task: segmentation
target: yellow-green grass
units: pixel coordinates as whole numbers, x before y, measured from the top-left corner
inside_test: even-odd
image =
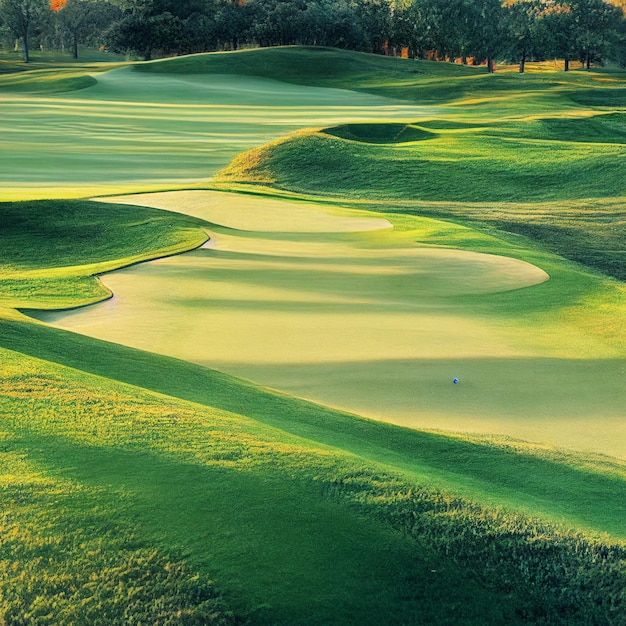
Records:
[[[208,580],[215,579],[223,598],[217,615],[229,608],[257,623],[314,624],[395,621],[414,623],[452,621],[468,624],[526,623],[543,615],[568,623],[584,623],[598,612],[608,620],[620,619],[623,549],[606,536],[599,542],[536,520],[543,515],[594,534],[607,529],[614,537],[623,537],[624,465],[602,457],[560,455],[514,442],[498,445],[400,429],[316,407],[190,364],[54,331],[31,323],[0,323],[2,343],[46,358],[46,363],[3,349],[2,395],[4,484],[17,500],[3,552],[18,609],[33,600],[28,587],[39,587],[37,604],[57,621],[61,607],[71,619],[82,597],[85,611],[99,610],[108,623],[123,623],[130,607],[123,604],[125,592],[136,602],[130,609],[151,614],[150,600],[164,587],[160,607],[170,608],[180,585],[191,612],[208,608],[194,604],[213,597]],[[96,562],[68,562],[76,548],[64,539],[67,528],[78,527],[78,548],[89,548]],[[476,494],[505,508],[485,508],[451,495],[449,490]],[[105,562],[112,579],[101,579],[92,569]],[[46,564],[47,585],[41,586],[42,570],[30,567],[32,562]],[[526,504],[533,518],[514,514]],[[136,382],[138,386],[121,385],[109,377]],[[170,397],[145,391],[152,386],[168,393]],[[85,371],[103,372],[107,378],[89,376]],[[59,603],[51,596],[66,588]],[[55,366],[53,362],[64,362],[79,369]],[[46,525],[36,524],[47,511]]]
[[[102,280],[117,297],[95,308],[39,315],[41,319],[84,334],[177,357],[242,376],[283,391],[357,413],[408,426],[510,436],[558,446],[602,452],[625,458],[623,412],[626,396],[623,383],[626,340],[620,320],[624,317],[623,287],[575,269],[550,254],[529,251],[522,240],[516,244],[463,227],[426,218],[386,214],[396,229],[370,230],[363,213],[333,214],[319,205],[246,195],[194,191],[133,196],[111,200],[185,212],[213,223],[209,249],[108,275]],[[378,218],[372,226],[387,226]]]
[[[399,428],[304,402],[198,365],[52,329],[3,307],[0,340],[2,366],[5,485],[13,517],[4,527],[5,621],[88,621],[98,614],[106,623],[166,619],[199,623],[238,621],[228,609],[254,623],[564,623],[619,623],[624,611],[624,463],[616,458],[489,436],[452,435]],[[603,269],[620,266],[620,234],[613,233],[622,197],[491,204],[380,197],[357,201],[355,189],[342,191],[338,204],[372,210],[395,228],[354,233],[350,226],[365,227],[364,213],[342,213],[329,197],[321,208],[278,203],[279,190],[266,190],[283,209],[269,211],[266,201],[238,195],[231,214],[216,200],[207,223],[141,209],[153,235],[134,251],[130,225],[140,208],[82,208],[64,225],[93,232],[93,220],[115,225],[109,246],[103,236],[69,251],[63,227],[51,231],[46,264],[24,230],[4,231],[25,272],[8,305],[27,307],[36,271],[52,282],[76,275],[92,290],[89,272],[125,265],[132,256],[158,256],[171,244],[194,247],[207,227],[215,237],[218,283],[208,297],[212,303],[228,284],[235,291],[217,303],[222,321],[229,309],[283,316],[307,307],[326,317],[366,309],[390,322],[400,309],[418,311],[420,295],[401,288],[416,280],[441,329],[490,328],[490,347],[500,350],[500,358],[464,359],[482,385],[451,384],[460,360],[412,359],[324,364],[325,375],[362,377],[404,374],[412,383],[416,370],[425,383],[419,390],[433,416],[444,397],[448,419],[454,393],[477,413],[484,412],[484,396],[517,414],[567,412],[567,429],[576,415],[588,418],[572,447],[593,449],[599,410],[619,429],[615,413],[623,408],[624,285],[562,260],[532,242],[585,258],[602,246]],[[412,139],[448,135],[450,151],[466,132],[478,146],[559,140],[564,129],[546,119],[567,115],[590,117],[594,107],[621,105],[620,73],[544,73],[528,79],[500,73],[495,80],[467,68],[376,59],[379,69],[357,65],[373,57],[293,48],[276,51],[274,78],[324,85],[323,71],[310,79],[296,76],[305,67],[332,63],[335,86],[453,105],[447,109],[399,108],[389,100],[363,100],[342,92],[284,87],[272,81],[199,74],[149,75],[125,69],[98,76],[99,84],[69,95],[4,95],[5,112],[29,111],[9,121],[18,132],[8,145],[16,157],[5,197],[59,196],[96,188],[114,191],[181,186],[180,165],[195,184],[242,149],[306,124],[335,129],[324,138],[388,148],[381,140]],[[503,262],[493,257],[488,274],[476,273],[478,253],[513,257],[547,272],[551,280],[504,293],[509,278],[492,283]],[[178,158],[215,114],[224,131],[213,160]],[[265,63],[270,57],[265,51],[192,58],[188,63]],[[583,153],[598,150],[598,119],[569,131],[568,141],[584,137]],[[454,260],[465,256],[445,248],[469,250],[472,293],[463,292]],[[372,134],[364,127],[344,126],[376,117],[410,124],[407,131],[381,126]],[[615,115],[609,127],[600,122],[601,134],[617,155],[621,120]],[[75,306],[88,300],[71,288],[60,291],[55,306]],[[129,152],[120,163],[100,161],[103,135],[109,135],[111,154]],[[282,368],[282,380],[319,374],[308,368]],[[428,275],[406,274],[409,259],[429,265]],[[371,273],[380,288],[373,296],[361,279]],[[186,272],[208,252],[202,249],[181,265]],[[75,158],[65,162],[49,166],[53,155],[66,151]],[[186,313],[199,311],[195,293],[182,304]],[[343,104],[332,111],[323,107],[328,93]],[[286,234],[279,224],[287,212],[296,218]],[[182,292],[193,284],[188,275],[177,274]],[[177,210],[198,214],[188,197]],[[169,171],[160,155],[174,145]],[[477,344],[466,335],[460,341],[475,351]],[[374,271],[380,263],[392,285]],[[528,238],[505,232],[524,228]],[[44,213],[42,204],[22,211]],[[273,310],[264,299],[279,296]],[[389,389],[399,398],[407,386]],[[557,226],[565,215],[568,232]]]

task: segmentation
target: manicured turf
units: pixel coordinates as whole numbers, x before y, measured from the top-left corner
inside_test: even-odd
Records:
[[[566,298],[567,290],[584,288],[607,306],[622,292],[615,285],[575,273],[549,255],[536,255],[531,261],[547,268],[551,277],[536,266],[493,253],[524,255],[524,249],[478,232],[428,219],[387,215],[400,231],[333,232],[350,228],[349,218],[330,215],[321,204],[285,202],[270,198],[192,191],[112,199],[187,212],[215,223],[209,249],[104,276],[103,282],[119,298],[93,308],[38,316],[45,320],[88,335],[214,367],[293,394],[364,415],[409,426],[489,434],[496,433],[549,444],[626,456],[622,415],[626,396],[622,382],[625,337],[617,328],[608,339],[581,327],[577,316],[583,307]],[[606,313],[587,314],[586,324],[604,325]],[[533,333],[528,336],[529,314],[537,297],[544,308],[532,315]],[[448,248],[470,240],[473,251],[461,252]],[[437,246],[419,247],[433,232],[438,234]],[[356,214],[354,229],[366,228],[362,214]],[[460,386],[450,384],[454,376],[461,377]]]
[[[2,266],[0,270],[0,307],[54,309],[82,306],[110,297],[111,293],[94,275],[157,257],[181,253],[202,245],[208,238],[203,222],[166,213],[139,209],[130,216],[125,207],[84,201],[65,202],[61,201],[2,203],[0,213],[2,228]]]
[[[334,124],[353,119],[370,120],[381,116],[403,119],[432,113],[433,107],[421,107],[374,95],[285,84],[268,78],[227,76],[209,77],[154,76],[124,68],[72,77],[66,71],[57,73],[47,70],[0,76],[0,91],[3,95],[3,115],[0,121],[0,200],[15,200],[60,197],[87,197],[92,195],[188,185],[208,179],[240,152],[299,128]],[[49,90],[65,93],[40,93],[47,85]]]
[[[14,159],[2,162],[5,200],[179,187],[188,179],[197,187],[238,152],[300,127],[316,127],[241,156],[210,185],[221,190],[123,198],[106,203],[60,201],[0,204],[0,369],[0,431],[4,512],[0,541],[0,618],[9,623],[84,623],[419,624],[619,624],[624,613],[626,510],[623,422],[625,357],[623,263],[621,162],[622,134],[620,71],[484,75],[480,69],[373,57],[338,51],[290,48],[174,59],[94,74],[97,84],[75,91],[71,68],[0,79],[6,114],[2,138]],[[117,324],[120,341],[149,349],[149,353],[34,323],[13,307],[75,307],[110,295],[91,275],[199,246],[210,233],[207,248],[105,276],[117,294],[101,311],[137,306],[128,326]],[[203,366],[207,363],[348,409],[411,415],[411,424],[477,432],[473,435],[407,429],[316,405]],[[426,175],[421,183],[407,174],[417,167]],[[132,205],[140,202],[169,209],[172,213]],[[523,435],[535,445],[499,434]]]
[[[578,618],[589,608],[578,600],[579,588],[596,572],[618,586],[620,550],[615,548],[599,559],[601,547],[507,512],[490,512],[422,485],[437,485],[476,494],[484,488],[484,502],[528,501],[530,510],[581,528],[621,528],[623,515],[616,503],[623,502],[623,466],[593,457],[562,457],[519,445],[504,448],[404,430],[356,419],[263,391],[202,368],[36,327],[4,323],[0,327],[2,343],[86,370],[96,371],[221,408],[207,409],[118,384],[3,352],[4,374],[5,456],[24,458],[27,464],[4,478],[12,486],[36,470],[39,482],[21,493],[27,504],[34,498],[53,509],[60,528],[84,514],[86,504],[53,495],[60,489],[82,490],[88,502],[97,497],[100,505],[85,537],[90,540],[115,520],[120,542],[158,547],[174,557],[181,551],[189,555],[186,566],[217,579],[229,605],[258,623],[298,623],[350,622],[379,623],[384,614],[420,624],[419,615],[436,623],[451,617],[469,624],[515,622],[514,610],[529,616],[551,611],[566,579],[574,595],[559,609]],[[548,554],[561,551],[562,564],[547,585],[533,582],[552,562]],[[602,591],[605,611],[619,599],[607,588]],[[100,549],[103,559],[118,546],[108,540]],[[459,602],[449,603],[449,587],[459,587]],[[513,563],[503,555],[513,541],[517,554]],[[426,517],[416,525],[411,520],[418,509]],[[507,598],[501,596],[503,580],[510,580]],[[595,599],[595,586],[579,597]],[[564,493],[572,494],[568,512]]]

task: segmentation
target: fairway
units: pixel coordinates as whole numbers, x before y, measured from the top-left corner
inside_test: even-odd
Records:
[[[515,323],[475,313],[476,298],[534,288],[550,278],[542,269],[514,258],[411,244],[384,219],[308,203],[215,192],[191,191],[110,198],[111,203],[125,202],[186,213],[215,224],[205,249],[115,272],[102,278],[115,297],[94,307],[66,312],[38,314],[39,318],[64,328],[115,342],[176,357],[232,373],[286,392],[359,414],[411,427],[506,435],[535,442],[626,457],[626,431],[622,416],[626,399],[619,360],[581,353],[575,330],[561,329],[560,341],[546,353],[553,331],[549,326],[528,331],[523,318]],[[415,230],[425,222],[432,228],[434,221],[414,218]]]
[[[626,120],[622,69],[558,72],[549,64],[528,64],[528,73],[399,58],[321,47],[287,46],[175,57],[159,61],[79,64],[36,61],[30,69],[0,64],[0,492],[0,623],[303,626],[405,624],[623,626],[626,581],[626,249]]]
[[[418,118],[431,115],[438,108],[431,106],[419,106],[385,97],[345,90],[286,84],[267,78],[222,75],[184,77],[145,73],[123,67],[96,75],[96,84],[79,90],[56,94],[21,93],[9,83],[2,94],[2,117],[0,121],[0,199],[82,197],[97,193],[112,193],[162,185],[179,186],[206,180],[241,152],[299,128],[331,125],[350,120],[371,120],[383,116],[393,119]]]

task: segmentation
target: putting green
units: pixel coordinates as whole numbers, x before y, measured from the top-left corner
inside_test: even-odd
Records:
[[[563,328],[556,342],[553,333],[558,324],[534,324],[532,333],[523,319],[486,318],[475,312],[476,298],[535,288],[549,278],[543,270],[523,261],[507,257],[412,244],[397,232],[389,232],[387,220],[313,204],[207,191],[193,191],[123,197],[110,199],[188,213],[214,223],[208,247],[179,257],[164,259],[105,275],[104,282],[116,294],[112,300],[86,309],[42,314],[38,317],[63,328],[218,368],[291,393],[378,419],[415,427],[504,435],[573,448],[626,456],[623,408],[626,397],[619,373],[623,368],[623,360],[595,357],[592,349],[586,350]]]

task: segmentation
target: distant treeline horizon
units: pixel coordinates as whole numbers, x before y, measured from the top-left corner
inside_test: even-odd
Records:
[[[82,45],[145,59],[256,46],[263,47],[282,45],[326,46],[366,52],[485,65],[492,72],[495,60],[518,64],[522,73],[527,62],[562,58],[566,71],[573,60],[586,67],[610,61],[626,67],[626,22],[621,0],[505,0],[396,0],[0,0],[0,38],[5,48],[20,50],[26,63],[32,47],[72,52],[77,59]]]

